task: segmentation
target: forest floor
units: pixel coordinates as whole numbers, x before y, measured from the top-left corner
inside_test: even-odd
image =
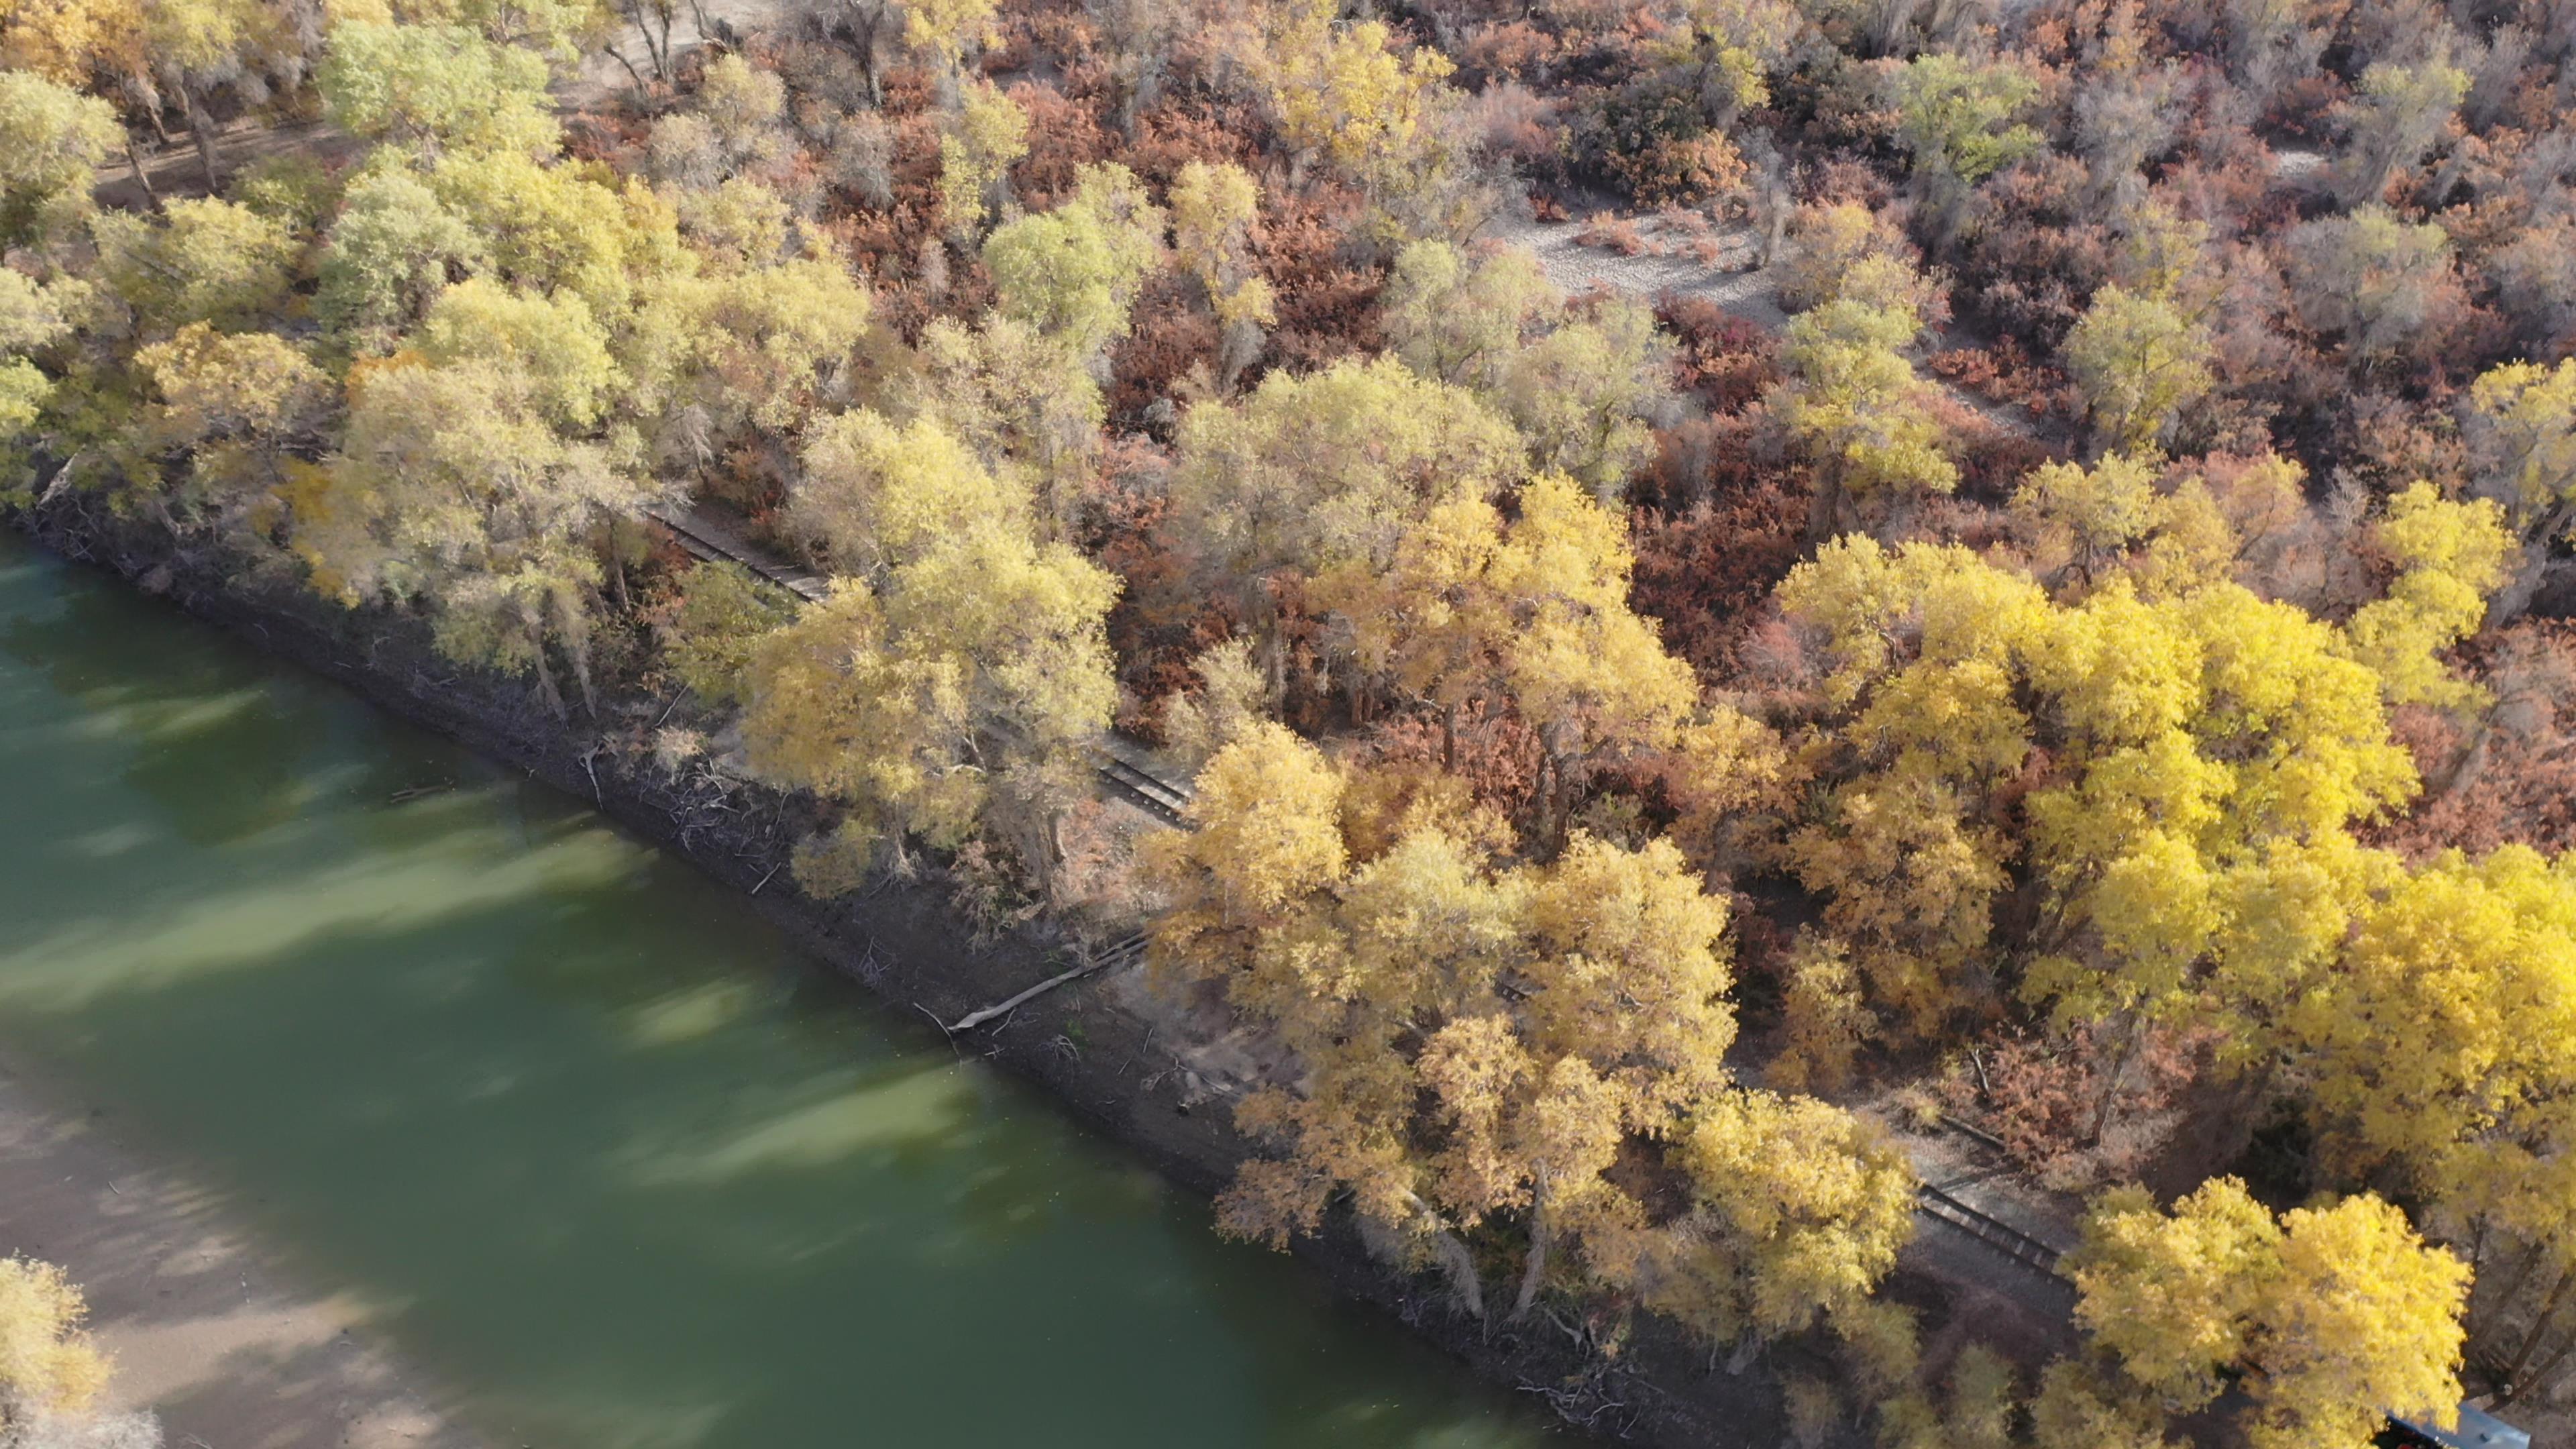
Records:
[[[173,1449],[476,1449],[479,1441],[437,1408],[422,1376],[372,1339],[366,1303],[304,1289],[226,1200],[168,1166],[169,1156],[149,1144],[127,1141],[112,1113],[65,1098],[32,1062],[0,1059],[0,1251],[60,1264],[87,1293],[93,1333],[116,1361],[108,1407],[154,1409]]]

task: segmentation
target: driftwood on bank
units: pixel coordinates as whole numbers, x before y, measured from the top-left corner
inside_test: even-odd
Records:
[[[1002,1001],[967,1014],[952,1024],[943,1024],[942,1030],[951,1034],[970,1030],[1007,1015],[1023,1004],[1068,983],[1136,959],[1142,954],[1145,938],[1136,935],[1103,949],[1089,960],[1032,986]]]

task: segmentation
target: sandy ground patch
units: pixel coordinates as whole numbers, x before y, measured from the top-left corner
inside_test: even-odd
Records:
[[[25,1062],[0,1056],[0,1254],[22,1254],[62,1264],[89,1295],[94,1333],[117,1359],[112,1405],[155,1409],[173,1449],[478,1449],[481,1442],[434,1409],[421,1378],[367,1336],[368,1306],[349,1296],[317,1294],[295,1281],[270,1248],[254,1240],[215,1194],[118,1137],[110,1124],[29,1073]]]

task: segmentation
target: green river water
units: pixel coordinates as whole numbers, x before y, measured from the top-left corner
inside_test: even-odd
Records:
[[[1027,1089],[974,1065],[809,964],[725,892],[561,795],[519,779],[123,588],[0,536],[0,1045],[208,1177],[319,1286],[377,1304],[377,1326],[496,1445],[798,1449],[814,1446],[1528,1446],[1547,1437],[1527,1411],[1379,1318],[1336,1302],[1296,1263],[1212,1237],[1206,1208],[1077,1130]],[[455,790],[393,806],[396,791],[452,779]]]

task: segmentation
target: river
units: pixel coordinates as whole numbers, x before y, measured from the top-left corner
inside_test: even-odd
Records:
[[[558,1449],[801,1449],[805,1446],[1317,1446],[1515,1449],[1550,1437],[1529,1410],[1368,1311],[1338,1303],[1294,1261],[1213,1237],[1206,1206],[1088,1137],[1028,1089],[970,1062],[799,955],[725,891],[562,795],[481,760],[146,598],[0,534],[0,1050],[198,1172],[311,1283],[364,1300],[372,1328],[493,1444]]]

